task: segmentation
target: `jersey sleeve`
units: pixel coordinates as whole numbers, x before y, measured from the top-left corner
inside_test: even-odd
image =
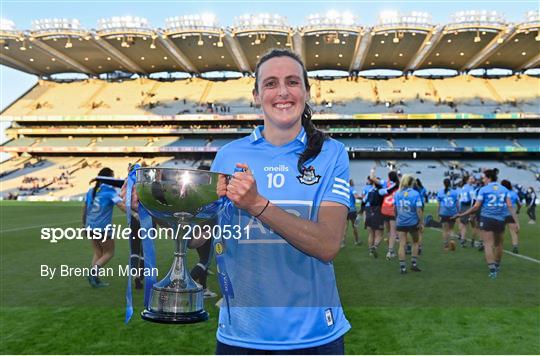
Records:
[[[483,188],[479,190],[476,196],[476,200],[482,202],[484,199],[483,192],[484,194],[484,188]]]
[[[348,155],[343,146],[341,146],[337,159],[337,161],[331,174],[330,181],[326,186],[326,190],[323,195],[322,201],[330,201],[342,204],[347,207],[349,207],[350,196],[349,175],[349,162]]]
[[[122,199],[116,189],[111,189],[108,193],[109,198],[113,205],[115,205],[122,201]]]
[[[219,150],[216,154],[216,155],[211,165],[210,171],[224,173],[224,167],[223,154],[223,150]]]
[[[422,208],[423,206],[423,200],[421,195],[419,193],[416,197],[416,204],[415,204],[417,208]]]

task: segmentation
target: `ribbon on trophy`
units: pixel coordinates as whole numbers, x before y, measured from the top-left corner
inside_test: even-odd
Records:
[[[224,254],[226,249],[225,242],[221,236],[221,233],[216,237],[214,246],[215,252],[215,257],[217,269],[217,274],[218,280],[222,294],[225,300],[228,316],[229,324],[231,324],[230,299],[234,297],[234,290],[229,276],[227,272],[226,263]],[[219,200],[220,209],[217,218],[218,225],[221,225],[230,223],[231,217],[231,211],[234,207],[232,202],[226,197],[221,197]]]
[[[156,263],[155,253],[153,241],[146,236],[147,231],[153,227],[152,219],[147,210],[140,203],[138,206],[138,212],[140,223],[140,231],[138,233],[142,241],[142,246],[145,256],[144,262],[145,268],[156,268]],[[131,210],[132,192],[136,179],[136,170],[141,167],[139,164],[135,164],[131,169],[127,177],[126,190],[126,211],[128,227],[131,223]],[[132,292],[131,277],[129,275],[126,291],[126,306],[125,323],[127,324],[130,320],[133,314]],[[146,308],[148,305],[151,289],[156,280],[156,276],[145,276],[144,304]],[[131,270],[131,258],[128,262]],[[130,243],[130,257],[132,252]]]

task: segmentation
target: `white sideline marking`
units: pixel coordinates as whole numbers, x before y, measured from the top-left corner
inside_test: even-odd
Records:
[[[18,231],[30,229],[46,227],[56,227],[75,223],[80,222],[83,220],[79,219],[77,220],[69,221],[57,224],[52,225],[46,224],[29,226],[23,227],[0,230],[1,235],[2,234],[8,232]],[[117,216],[113,216],[113,218],[115,218],[122,215],[115,215]]]
[[[519,254],[516,254],[508,250],[503,250],[504,253],[520,258],[536,263],[539,263],[540,265],[540,260],[534,259],[534,258]],[[442,229],[438,228],[430,227],[428,228],[442,232]]]
[[[504,252],[513,256],[521,258],[532,262],[539,263],[540,263],[540,260],[534,259],[534,258],[519,254],[516,254],[512,252],[507,250],[503,250]]]

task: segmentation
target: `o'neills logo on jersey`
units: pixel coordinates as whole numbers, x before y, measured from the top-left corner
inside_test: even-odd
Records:
[[[281,164],[277,166],[270,166],[264,167],[264,171],[267,172],[287,172],[289,171],[289,167],[288,166],[284,164]]]
[[[297,178],[301,184],[312,185],[317,184],[322,176],[316,174],[313,166],[309,166],[311,167],[304,167],[302,171],[302,175],[297,176]]]

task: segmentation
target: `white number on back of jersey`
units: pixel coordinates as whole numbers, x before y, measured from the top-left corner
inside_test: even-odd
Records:
[[[410,201],[406,200],[400,200],[399,203],[399,207],[401,211],[402,212],[409,213],[412,211],[411,206],[411,205]]]
[[[504,195],[503,195],[487,194],[488,202],[487,206],[492,207],[503,207],[504,205]]]
[[[268,182],[268,187],[269,189],[274,188],[282,188],[285,182],[285,178],[283,174],[281,173],[269,173],[267,174]]]

